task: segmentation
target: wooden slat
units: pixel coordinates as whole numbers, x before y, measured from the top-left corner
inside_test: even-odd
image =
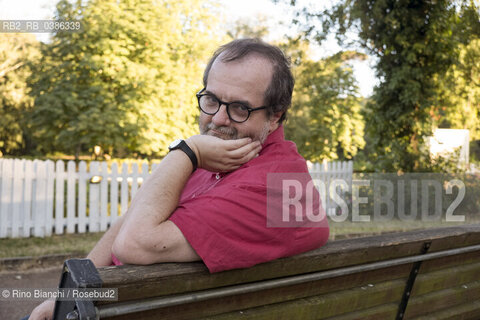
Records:
[[[122,182],[121,183],[121,193],[120,197],[121,211],[121,215],[125,214],[127,211],[129,203],[129,188],[128,179],[129,175],[128,170],[128,165],[127,163],[123,163],[121,171]]]
[[[11,215],[12,201],[12,195],[13,173],[13,160],[9,159],[3,159],[1,164],[2,166],[2,183],[0,193],[0,238],[6,238],[9,234],[9,215]]]
[[[458,305],[463,304],[467,301],[475,302],[475,301],[480,299],[480,281],[476,281],[467,284],[459,285],[458,286],[443,290],[434,292],[416,297],[412,297],[409,302],[405,315],[406,320],[407,319],[420,316],[428,315],[436,311],[447,310]]]
[[[78,225],[77,223],[78,228],[77,233],[85,233],[87,224],[86,208],[87,202],[86,204],[87,198],[87,184],[88,176],[86,163],[82,160],[79,165],[78,178]]]
[[[118,206],[118,189],[119,191],[117,178],[118,176],[118,166],[116,162],[114,162],[111,166],[111,171],[110,192],[110,225],[114,225],[112,224],[117,220],[119,215]]]
[[[472,282],[476,280],[480,279],[480,262],[472,264],[460,265],[456,267],[452,267],[425,274],[419,274],[416,279],[411,295],[412,298],[418,296],[435,291],[439,291],[445,289]]]
[[[442,249],[458,247],[458,243],[465,245],[480,243],[480,225],[476,225],[394,234],[356,239],[342,240],[331,242],[319,249],[293,257],[276,260],[247,269],[231,270],[210,275],[203,263],[171,263],[146,266],[129,266],[100,268],[99,272],[106,287],[118,287],[121,292],[129,293],[125,299],[137,299],[154,295],[156,296],[200,290],[223,286],[256,281],[337,268],[414,255],[419,253],[424,242],[430,238],[442,243]]]
[[[424,273],[433,272],[438,270],[456,266],[463,264],[468,264],[478,262],[480,261],[480,251],[475,251],[469,253],[440,258],[423,262],[420,269],[420,273]]]
[[[138,189],[138,177],[140,176],[139,172],[139,168],[138,163],[133,163],[131,168],[132,172],[131,173],[132,181],[130,195],[130,196],[132,200],[135,196]]]
[[[34,236],[39,237],[44,237],[45,235],[46,204],[46,191],[47,187],[46,174],[46,162],[34,160],[34,170],[36,174],[36,185],[35,192],[33,213],[34,221]]]
[[[76,216],[76,199],[75,194],[76,196],[76,181],[78,176],[76,172],[76,166],[74,161],[69,161],[67,165],[67,233],[75,233],[75,225],[78,220]]]
[[[47,159],[46,164],[46,191],[45,189],[46,194],[45,215],[45,236],[51,236],[54,223],[53,219],[54,215],[54,193],[55,171],[55,165],[53,161]]]
[[[203,318],[223,320],[232,319],[316,319],[329,317],[367,308],[384,303],[388,303],[399,300],[403,291],[404,281],[399,280],[385,282],[371,287],[362,287],[294,300],[281,303],[267,304],[263,301],[258,301],[260,306],[253,308],[232,310],[224,305],[224,301],[207,301],[177,306],[156,310],[110,318],[115,320],[126,319],[152,319],[173,320],[196,319]],[[252,300],[251,298],[243,297],[246,299]]]
[[[61,159],[56,162],[56,168],[55,191],[56,189],[55,199],[56,203],[55,208],[55,234],[63,234],[64,230],[65,222],[64,214],[65,192],[64,188],[65,184],[65,168],[64,163]]]
[[[270,304],[294,300],[302,298],[346,290],[359,288],[366,293],[370,291],[377,283],[381,283],[393,279],[401,279],[405,282],[411,269],[411,265],[405,265],[388,268],[361,273],[353,274],[341,277],[332,278],[279,288],[264,290],[256,292],[209,300],[201,302],[182,305],[181,307],[166,308],[162,310],[157,310],[155,314],[162,314],[162,318],[168,319],[168,314],[175,314],[175,317],[183,318],[187,318],[191,317],[197,313],[199,308],[204,309],[204,315],[209,314],[222,313],[234,310],[238,310],[256,307],[266,304]],[[123,301],[128,292],[119,288],[119,296]]]
[[[143,182],[142,180],[142,184],[144,183],[150,174],[149,171],[149,167],[148,163],[143,163],[141,167],[142,167],[142,171],[141,175]]]
[[[23,221],[23,216],[22,203],[22,199],[24,187],[23,180],[24,182],[24,172],[25,160],[15,159],[14,164],[13,173],[14,171],[13,180],[12,208],[11,238],[15,238],[19,237],[20,233],[20,228]]]
[[[331,317],[325,320],[368,320],[391,319],[395,319],[399,307],[398,303],[391,303],[371,308],[363,310],[347,313],[339,316]]]
[[[33,161],[27,160],[25,164],[24,198],[23,215],[23,237],[28,237],[31,235],[32,219],[32,189],[34,176],[33,165]]]
[[[100,218],[99,214],[100,208],[100,184],[96,183],[90,183],[90,180],[87,180],[88,185],[89,189],[89,213],[88,222],[89,232],[96,232],[100,231]],[[99,174],[99,161],[92,161],[90,164],[90,172],[89,177],[98,176]]]
[[[462,304],[458,306],[453,307],[426,315],[421,315],[423,316],[413,319],[418,320],[455,320],[459,319],[466,320],[476,320],[480,319],[480,301],[478,300],[476,301],[471,301],[468,303]]]
[[[399,300],[403,292],[405,281],[398,280],[381,283],[367,290],[360,288],[297,300],[291,301],[286,303],[267,305],[255,308],[228,313],[208,318],[217,320],[238,319],[253,319],[257,320],[278,319],[300,319],[304,320],[311,319],[323,319],[337,315],[343,314],[357,310],[362,310],[378,304],[379,301],[391,302]]]
[[[102,162],[100,169],[100,175],[102,178],[100,185],[100,231],[107,231],[109,219],[108,214],[108,175],[109,177],[108,168],[108,162]]]

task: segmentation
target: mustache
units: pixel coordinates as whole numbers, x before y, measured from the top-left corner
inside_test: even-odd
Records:
[[[214,123],[209,123],[207,126],[207,130],[214,130],[220,132],[221,134],[228,135],[232,135],[236,134],[236,130],[234,128],[221,126],[220,127],[213,124]]]

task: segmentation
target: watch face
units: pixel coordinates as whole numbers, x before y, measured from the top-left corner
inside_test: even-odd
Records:
[[[172,149],[176,147],[181,143],[182,139],[178,139],[174,140],[169,146],[169,149]]]

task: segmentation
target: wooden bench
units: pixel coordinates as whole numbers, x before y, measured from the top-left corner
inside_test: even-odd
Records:
[[[91,287],[118,288],[119,301],[114,302],[96,301],[57,301],[55,319],[93,319],[220,319],[470,319],[480,319],[480,224],[453,227],[388,234],[377,236],[334,241],[316,250],[295,256],[276,260],[247,269],[241,269],[209,274],[203,263],[169,263],[146,266],[127,266],[95,268],[88,259],[66,260],[60,287]]]

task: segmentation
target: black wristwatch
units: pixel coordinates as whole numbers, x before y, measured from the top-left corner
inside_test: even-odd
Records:
[[[185,141],[181,139],[177,139],[170,144],[168,148],[171,151],[179,149],[183,151],[190,159],[192,163],[193,167],[193,171],[195,171],[198,163],[197,158],[194,152],[188,145]]]

